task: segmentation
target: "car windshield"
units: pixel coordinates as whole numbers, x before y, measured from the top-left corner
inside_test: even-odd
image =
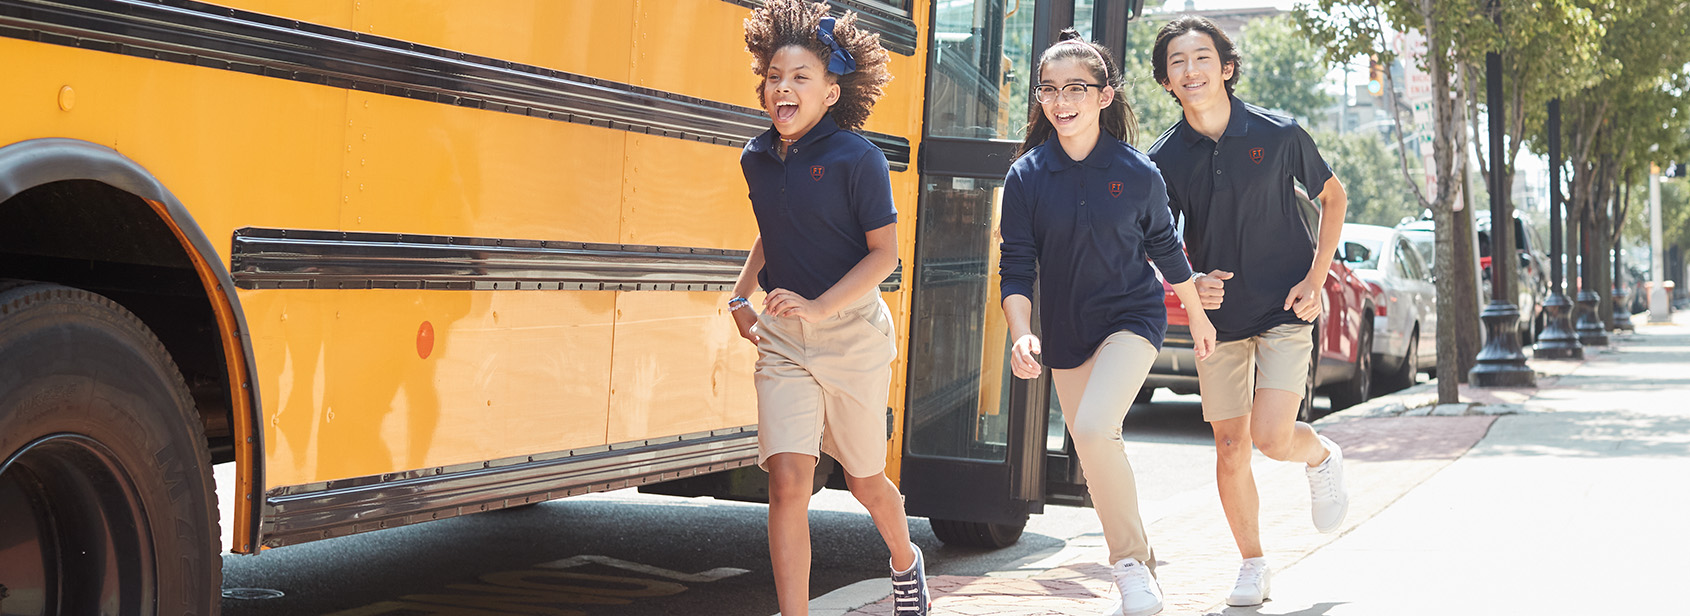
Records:
[[[1403,235],[1413,246],[1420,254],[1424,262],[1432,264],[1435,251],[1434,243],[1435,239],[1434,233],[1429,232],[1408,231],[1404,230]]]
[[[1364,246],[1369,252],[1368,258],[1363,261],[1355,262],[1351,264],[1351,269],[1379,269],[1379,261],[1383,251],[1383,243],[1377,240],[1361,238],[1353,238],[1345,241],[1350,241]]]

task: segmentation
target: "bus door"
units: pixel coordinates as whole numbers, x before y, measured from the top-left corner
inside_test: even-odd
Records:
[[[1083,479],[1063,428],[1048,372],[1034,380],[1015,379],[1008,366],[1007,327],[1001,311],[997,269],[1003,179],[1022,138],[1027,117],[1035,52],[1048,46],[1062,29],[1077,23],[1120,52],[1132,0],[954,0],[933,3],[925,130],[918,162],[921,184],[913,274],[906,406],[901,478],[908,514],[929,517],[936,535],[946,543],[998,548],[1016,542],[1030,514],[1042,512],[1044,503],[1086,504]]]

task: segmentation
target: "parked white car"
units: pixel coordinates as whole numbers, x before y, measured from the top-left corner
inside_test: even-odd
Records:
[[[1341,233],[1345,245],[1341,255],[1357,276],[1367,283],[1375,294],[1375,308],[1373,348],[1376,392],[1395,391],[1413,385],[1422,366],[1436,366],[1436,288],[1432,280],[1432,270],[1420,253],[1403,234],[1394,229],[1377,225],[1345,224]]]

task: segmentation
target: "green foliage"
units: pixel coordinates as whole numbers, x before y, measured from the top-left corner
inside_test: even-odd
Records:
[[[1306,123],[1323,112],[1334,103],[1334,98],[1320,88],[1328,68],[1322,50],[1316,47],[1301,33],[1289,14],[1276,17],[1253,20],[1244,27],[1238,42],[1245,66],[1239,81],[1236,94],[1242,100],[1265,108],[1283,111]]]
[[[1245,69],[1239,81],[1236,94],[1242,100],[1265,108],[1280,110],[1304,120],[1315,117],[1335,102],[1320,87],[1326,72],[1322,50],[1309,42],[1288,16],[1254,20],[1240,33],[1233,33],[1244,59]],[[1182,111],[1176,99],[1154,80],[1152,54],[1156,32],[1166,20],[1157,15],[1128,24],[1126,52],[1122,67],[1129,102],[1138,117],[1140,132],[1137,147],[1145,149],[1182,118]]]
[[[1575,88],[1563,88],[1563,145],[1577,145],[1599,125],[1611,136],[1592,145],[1589,155],[1593,158],[1606,154],[1617,156],[1623,167],[1640,168],[1650,162],[1664,164],[1690,156],[1690,103],[1684,95],[1690,84],[1685,65],[1690,62],[1690,40],[1683,34],[1690,29],[1690,7],[1680,0],[1630,0],[1618,3],[1601,0],[1578,0],[1599,31],[1591,57],[1572,56],[1557,64],[1584,62],[1595,66],[1592,79],[1568,82]],[[1552,78],[1574,69],[1561,68]]]
[[[1167,20],[1151,17],[1129,23],[1125,56],[1121,63],[1129,103],[1137,115],[1139,129],[1137,142],[1133,145],[1141,150],[1146,150],[1168,129],[1177,123],[1182,117],[1182,111],[1176,100],[1153,79],[1152,53],[1156,32]]]
[[[1400,170],[1400,163],[1395,152],[1388,150],[1383,137],[1374,132],[1353,132],[1348,134],[1322,133],[1313,135],[1323,155],[1344,187],[1349,198],[1345,222],[1395,226],[1403,217],[1417,217],[1421,209]]]

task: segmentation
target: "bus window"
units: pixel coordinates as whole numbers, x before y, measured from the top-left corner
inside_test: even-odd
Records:
[[[935,11],[933,60],[928,100],[928,135],[934,137],[953,137],[991,139],[1020,139],[1023,134],[1030,88],[1029,75],[1034,2],[1030,0],[941,2]]]

